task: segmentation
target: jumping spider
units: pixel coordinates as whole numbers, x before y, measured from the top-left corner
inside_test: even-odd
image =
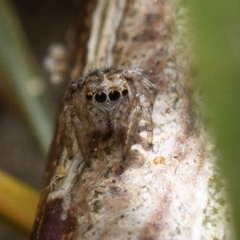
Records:
[[[142,69],[136,68],[127,70],[118,68],[102,68],[92,72],[81,78],[70,83],[65,95],[65,100],[66,104],[64,110],[65,136],[65,143],[69,158],[73,158],[73,134],[75,134],[79,148],[85,163],[89,164],[89,147],[92,138],[95,133],[101,136],[105,135],[111,130],[116,137],[120,132],[125,134],[123,144],[123,160],[130,149],[132,136],[137,132],[138,123],[143,119],[146,123],[148,144],[152,145],[153,127],[151,114],[152,110],[152,104],[154,100],[156,89],[155,85],[147,78]]]

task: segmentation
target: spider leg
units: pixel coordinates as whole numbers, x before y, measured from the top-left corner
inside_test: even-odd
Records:
[[[127,70],[123,72],[123,75],[124,77],[132,79],[133,83],[137,89],[137,92],[139,92],[139,89],[142,88],[146,89],[151,95],[157,91],[156,87],[145,75],[143,70],[139,68],[135,68],[131,70]]]
[[[153,125],[152,120],[151,118],[151,123],[148,123],[147,126],[147,134],[148,142],[149,146],[152,146],[153,132],[153,127],[152,123]]]
[[[83,158],[83,159],[88,166],[90,162],[88,151],[89,147],[89,145],[88,147],[89,141],[87,140],[88,138],[86,132],[83,128],[83,127],[76,113],[72,117],[72,122],[74,126],[76,138],[78,145],[80,151]]]
[[[73,157],[73,149],[72,132],[74,131],[73,129],[71,115],[72,111],[72,107],[70,106],[69,106],[64,109],[64,124],[65,128],[64,139],[66,148],[68,153],[68,156],[71,160]]]
[[[88,142],[86,136],[86,131],[83,130],[83,127],[77,115],[77,113],[73,106],[67,106],[64,111],[64,115],[65,133],[64,139],[66,148],[68,153],[68,158],[72,159],[74,155],[73,148],[73,133],[75,133],[76,138],[78,145],[80,151],[84,160],[87,164],[88,162],[88,152],[87,148]]]
[[[143,109],[143,116],[144,114],[143,118],[145,119],[147,132],[147,138],[149,146],[152,146],[153,132],[153,124],[151,112],[151,106],[150,102],[146,101],[144,106]]]
[[[135,104],[136,104],[135,108],[133,110],[129,120],[129,125],[126,138],[125,143],[123,150],[123,159],[125,159],[127,154],[128,154],[131,144],[132,137],[136,134],[138,125],[138,124],[142,118],[146,121],[147,135],[147,137],[149,145],[153,144],[152,143],[153,131],[153,126],[151,112],[151,105],[147,98],[143,95],[137,94],[136,96],[136,100]]]

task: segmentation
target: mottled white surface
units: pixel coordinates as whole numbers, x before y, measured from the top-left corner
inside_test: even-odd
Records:
[[[224,183],[216,170],[215,159],[212,144],[209,138],[206,127],[202,123],[201,117],[189,91],[189,60],[188,42],[184,44],[183,36],[185,32],[184,23],[180,22],[185,13],[183,8],[175,9],[178,3],[174,1],[155,1],[156,9],[151,7],[151,1],[137,0],[133,4],[142,4],[142,11],[147,14],[147,10],[158,13],[159,9],[164,6],[166,14],[164,21],[176,21],[176,33],[168,46],[156,45],[156,51],[166,47],[167,60],[160,74],[167,84],[163,90],[158,91],[153,108],[153,120],[154,124],[153,141],[153,149],[148,149],[146,142],[146,132],[144,127],[139,126],[139,137],[136,133],[136,141],[133,145],[131,153],[125,163],[122,164],[121,153],[121,147],[115,144],[112,139],[101,143],[107,150],[104,155],[96,154],[91,161],[92,165],[81,173],[81,159],[77,147],[75,151],[76,155],[71,163],[67,167],[67,174],[61,185],[48,198],[64,197],[63,207],[65,212],[61,215],[65,220],[69,214],[76,216],[78,223],[78,239],[153,239],[170,240],[231,239],[231,225],[227,222],[229,207],[225,196]],[[121,163],[123,167],[121,172]]]

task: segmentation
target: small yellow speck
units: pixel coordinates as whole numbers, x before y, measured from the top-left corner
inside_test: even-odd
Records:
[[[153,160],[154,164],[165,164],[165,158],[163,156],[159,156],[157,157]]]
[[[62,166],[58,166],[56,170],[56,175],[63,176],[65,176],[66,172],[66,168]]]

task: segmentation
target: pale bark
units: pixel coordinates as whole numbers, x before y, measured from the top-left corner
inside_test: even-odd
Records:
[[[42,212],[38,217],[32,239],[178,239],[224,239],[230,236],[231,229],[227,219],[228,206],[225,202],[224,184],[219,184],[220,180],[216,169],[214,156],[212,152],[213,146],[210,142],[194,100],[198,100],[191,86],[191,81],[195,78],[191,64],[193,59],[191,45],[188,39],[187,12],[185,8],[178,1],[156,0],[140,0],[128,1],[120,0],[108,1],[98,1],[93,17],[86,69],[107,65],[122,66],[127,68],[140,67],[147,71],[156,85],[158,90],[153,109],[154,132],[152,149],[147,148],[145,128],[139,126],[139,135],[126,162],[122,165],[121,149],[111,138],[99,143],[105,154],[98,154],[92,159],[90,168],[86,168],[82,171],[81,156],[76,145],[74,160],[68,161],[65,149],[55,154],[53,160],[63,163],[66,167],[66,174],[56,189],[48,194],[42,204]],[[81,75],[79,64],[75,64],[71,75]],[[55,141],[56,145],[61,137],[61,127]]]

